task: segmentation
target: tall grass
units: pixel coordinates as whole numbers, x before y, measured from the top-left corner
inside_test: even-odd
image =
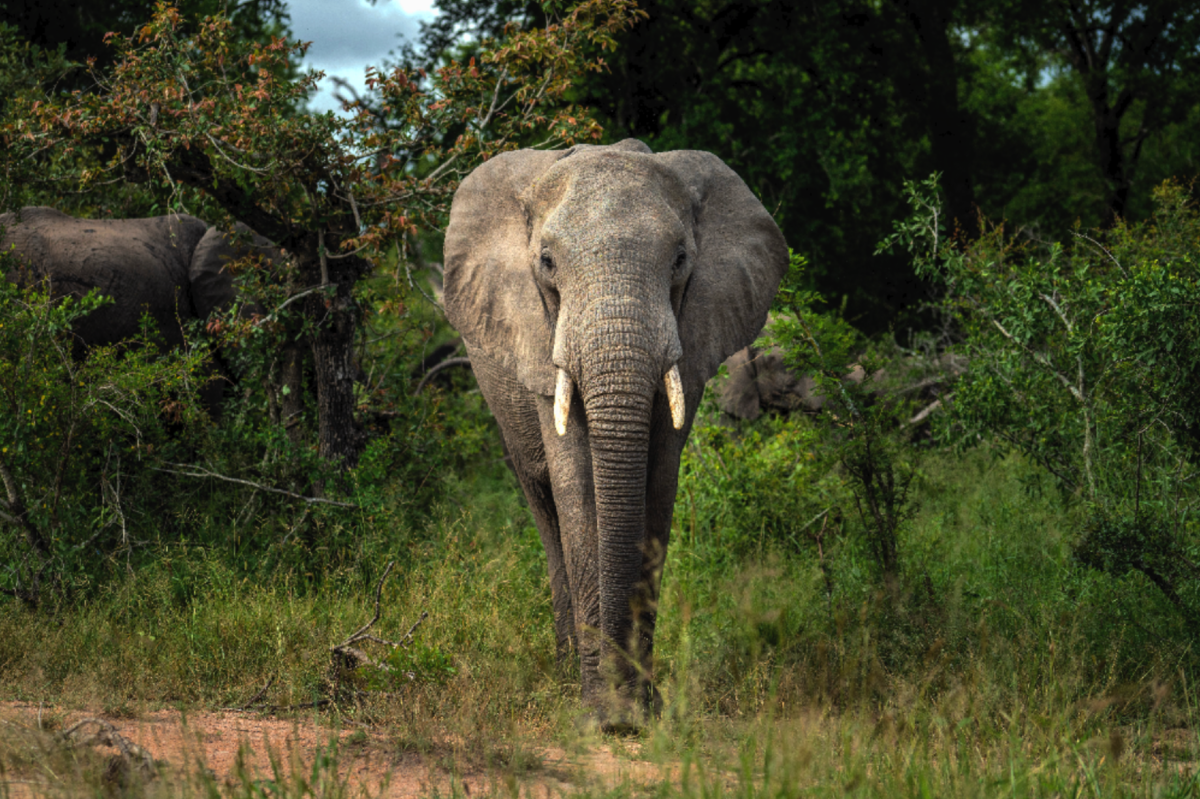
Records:
[[[813,540],[724,529],[725,519],[747,519],[752,486],[729,509],[703,472],[685,472],[664,581],[656,653],[665,712],[627,752],[661,765],[661,796],[1197,796],[1193,653],[1151,593],[1124,590],[1119,580],[1078,567],[1071,558],[1072,506],[1021,460],[980,449],[962,456],[932,451],[919,456],[918,512],[901,534],[901,577],[887,584],[873,576],[852,513],[843,514],[818,550]],[[381,636],[398,639],[425,610],[431,614],[415,633],[413,663],[434,665],[331,714],[378,725],[396,750],[442,754],[449,768],[493,767],[536,778],[543,746],[552,741],[574,752],[595,742],[580,726],[574,667],[554,662],[552,615],[540,541],[509,473],[493,463],[442,488],[446,501],[421,529],[396,528],[389,520],[357,521],[356,557],[331,552],[329,571],[316,575],[281,566],[257,580],[215,548],[165,546],[158,560],[74,606],[33,611],[10,602],[0,614],[0,692],[6,697],[134,715],[144,706],[238,707],[272,677],[271,704],[300,704],[328,694],[329,647],[372,616],[374,586],[388,558],[403,565],[384,587]],[[734,463],[740,440],[758,446],[781,428],[777,419],[752,436],[731,439],[723,458]],[[643,790],[632,783],[600,795],[632,795]],[[0,746],[2,768],[13,769],[13,753]],[[799,471],[790,486],[803,492],[808,473]]]

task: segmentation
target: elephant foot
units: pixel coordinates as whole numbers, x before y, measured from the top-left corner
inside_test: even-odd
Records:
[[[576,721],[576,726],[579,731],[586,734],[592,734],[599,733],[607,735],[624,736],[637,736],[644,728],[646,724],[645,714],[641,712],[632,712],[634,708],[628,708],[623,710],[592,708],[579,717]]]
[[[584,703],[591,707],[581,720],[580,724],[581,728],[613,735],[638,735],[652,720],[661,716],[662,702],[661,695],[653,685],[645,685],[636,690],[636,698],[628,696],[627,691],[615,690],[606,691],[603,695],[586,698]]]

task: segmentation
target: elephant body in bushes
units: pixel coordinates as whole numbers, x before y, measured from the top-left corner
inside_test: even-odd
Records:
[[[116,220],[82,220],[47,207],[26,207],[18,214],[0,214],[4,237],[0,247],[13,249],[22,267],[8,277],[15,280],[48,279],[52,296],[82,296],[94,288],[114,300],[74,324],[78,355],[87,347],[114,344],[140,333],[142,315],[149,313],[166,346],[180,346],[184,340],[184,321],[203,318],[232,304],[236,295],[228,263],[258,250],[275,259],[281,256],[266,239],[252,234],[248,243],[188,215]],[[205,405],[216,414],[225,379],[216,378],[203,391]],[[250,233],[242,225],[238,233]]]
[[[235,298],[232,276],[224,265],[247,254],[250,248],[269,247],[267,240],[255,236],[253,245],[235,243],[229,235],[189,215],[115,220],[78,219],[48,207],[26,207],[18,214],[0,214],[0,226],[4,226],[3,248],[13,248],[23,268],[23,274],[9,276],[15,279],[49,279],[53,296],[82,295],[95,288],[115,301],[78,321],[74,331],[81,346],[109,345],[138,334],[142,315],[149,312],[167,345],[183,344],[183,321],[206,316],[229,305]]]
[[[821,394],[812,375],[794,372],[786,366],[782,352],[777,346],[764,350],[748,347],[732,355],[726,362],[729,377],[717,386],[717,402],[722,411],[736,419],[755,420],[765,411],[788,413],[795,411],[817,413],[825,408],[827,398]],[[870,375],[868,396],[874,398],[886,396],[913,398],[924,402],[926,410],[909,420],[910,425],[924,420],[948,385],[967,370],[966,360],[956,354],[944,353],[933,357],[915,355],[898,358]],[[861,385],[867,376],[861,364],[847,364],[844,379],[845,384]]]
[[[462,334],[482,391],[500,427],[547,553],[559,655],[575,649],[580,657],[583,699],[607,730],[634,725],[653,700],[651,657],[659,583],[669,535],[681,452],[706,383],[723,360],[756,338],[788,263],[788,251],[775,222],[738,176],[714,155],[692,150],[654,154],[641,142],[629,140],[607,147],[580,146],[564,151],[525,150],[498,155],[469,174],[455,195],[445,245],[445,306],[448,319]]]

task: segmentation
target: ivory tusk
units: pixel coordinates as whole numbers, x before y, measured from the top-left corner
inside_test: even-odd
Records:
[[[664,379],[674,428],[678,430],[684,426],[685,418],[685,401],[681,378],[677,365],[673,365],[671,369],[667,372]]]
[[[556,432],[560,436],[564,436],[574,389],[572,381],[564,369],[559,368],[556,381],[554,411]]]

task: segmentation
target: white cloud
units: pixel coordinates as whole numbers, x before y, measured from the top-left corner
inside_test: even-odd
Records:
[[[326,76],[321,85],[323,90],[309,102],[314,111],[341,110],[333,95],[333,84],[329,77],[336,76],[351,82],[357,89],[362,90],[365,67],[379,63],[406,40],[414,40],[419,32],[419,21],[433,18],[432,0],[380,0],[374,7],[364,0],[288,0],[292,33],[295,38],[312,42],[303,66],[325,71]]]
[[[432,0],[395,0],[396,4],[406,13],[412,15],[426,15],[433,16],[436,12]]]

